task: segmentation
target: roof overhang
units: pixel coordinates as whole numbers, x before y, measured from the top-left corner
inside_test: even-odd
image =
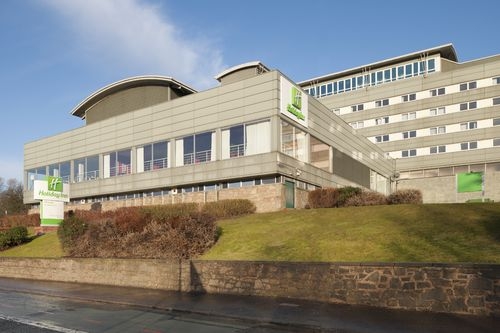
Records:
[[[439,54],[443,58],[450,60],[454,62],[458,62],[458,58],[452,43],[447,44],[424,50],[419,51],[396,57],[376,62],[353,68],[339,72],[329,74],[298,82],[299,85],[305,85],[347,76],[355,74],[367,69],[373,70],[379,68],[385,67],[417,58],[421,56],[429,56]]]
[[[178,81],[171,77],[147,75],[148,76],[141,76],[133,77],[118,81],[104,87],[91,94],[74,108],[71,112],[72,115],[79,117],[83,119],[85,118],[86,111],[104,98],[115,93],[132,88],[148,86],[159,86],[172,87],[170,88],[186,93],[184,94],[196,93],[196,90]]]

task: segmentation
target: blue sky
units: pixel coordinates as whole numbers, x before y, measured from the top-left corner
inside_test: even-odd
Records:
[[[130,76],[149,74],[172,76],[198,90],[203,90],[218,85],[213,76],[231,66],[258,59],[271,68],[278,69],[296,82],[447,43],[454,43],[460,62],[500,54],[500,35],[498,31],[498,17],[500,2],[479,0],[468,2],[423,0],[419,1],[340,1],[322,0],[310,1],[276,0],[272,1],[188,0],[2,0],[0,4],[0,124],[0,177],[21,179],[23,172],[23,147],[24,143],[82,126],[84,122],[70,115],[72,108],[93,92],[111,83]]]

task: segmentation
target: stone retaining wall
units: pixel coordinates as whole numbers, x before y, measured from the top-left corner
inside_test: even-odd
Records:
[[[356,305],[364,305],[397,309],[483,315],[500,316],[500,265],[450,264],[395,264],[301,263],[286,262],[186,261],[105,259],[28,259],[0,258],[0,276],[7,277],[139,287],[177,291],[293,298]]]

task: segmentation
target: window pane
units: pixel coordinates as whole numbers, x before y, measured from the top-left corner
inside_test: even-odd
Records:
[[[144,161],[147,162],[152,160],[152,145],[147,145],[143,147],[144,153]]]

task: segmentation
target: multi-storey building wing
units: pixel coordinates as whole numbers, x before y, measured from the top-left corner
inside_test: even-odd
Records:
[[[423,191],[425,202],[462,202],[479,197],[500,200],[500,117],[500,55],[459,63],[453,45],[449,44],[425,50],[300,82],[300,86],[348,123],[352,128],[382,149],[386,155],[396,160],[396,171],[394,179],[394,188],[417,188]],[[475,172],[483,174],[483,193],[462,191],[457,188],[457,175]]]
[[[378,146],[353,131],[351,127],[316,99],[310,97],[279,71],[271,71],[259,62],[251,62],[228,69],[215,78],[222,84],[218,87],[199,92],[170,77],[150,76],[135,77],[114,83],[97,91],[82,101],[71,113],[85,121],[85,126],[25,144],[25,202],[36,208],[38,204],[33,195],[33,182],[48,175],[62,177],[64,181],[71,184],[69,209],[87,208],[99,201],[106,210],[120,206],[211,201],[229,198],[248,198],[255,202],[259,211],[269,211],[289,207],[305,207],[308,190],[318,187],[354,185],[384,193],[390,192],[390,178],[394,171],[394,160],[386,156]]]
[[[25,144],[25,202],[37,207],[33,194],[33,180],[56,175],[71,185],[71,201],[66,209],[87,208],[99,201],[105,209],[123,206],[196,201],[200,202],[234,198],[248,198],[255,202],[260,212],[290,207],[305,207],[308,190],[320,187],[356,186],[387,194],[396,189],[415,188],[423,192],[424,202],[463,202],[473,199],[500,200],[500,55],[460,63],[452,45],[448,44],[296,83],[278,71],[271,70],[259,62],[251,62],[230,68],[217,76],[220,86],[200,92],[170,77],[148,76],[129,78],[104,87],[84,99],[71,113],[86,122],[83,127]]]

